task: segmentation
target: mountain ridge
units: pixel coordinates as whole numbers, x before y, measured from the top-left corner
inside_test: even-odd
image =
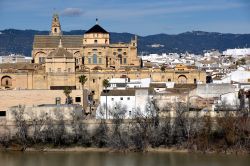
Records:
[[[138,36],[138,53],[159,53],[168,53],[172,52],[181,53],[189,52],[190,53],[201,54],[204,50],[208,50],[215,49],[221,51],[231,48],[242,48],[250,46],[250,34],[244,34],[222,33],[216,32],[194,31],[189,31],[178,34],[168,34],[162,33],[153,35],[143,36]],[[29,29],[28,30],[8,29],[0,30],[0,55],[7,55],[11,53],[19,54],[23,54],[27,56],[31,56],[32,47],[34,35],[48,35],[50,31],[41,31]],[[122,42],[128,42],[136,35],[134,34],[125,32],[121,33],[114,32],[110,32],[111,37],[111,43]],[[87,30],[72,30],[70,31],[64,31],[63,34],[66,35],[83,35]]]

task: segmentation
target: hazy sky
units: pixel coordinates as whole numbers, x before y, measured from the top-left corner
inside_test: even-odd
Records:
[[[212,32],[235,33],[250,33],[250,0],[0,0],[0,28],[1,30],[9,28],[24,29],[46,30],[50,30],[51,20],[54,9],[60,14],[60,18],[62,29],[67,31],[81,29],[86,30],[95,24],[95,18],[99,18],[99,22],[107,31],[114,32],[124,32],[135,33],[141,35],[146,35],[162,33],[171,34],[175,34],[195,30],[199,30]]]

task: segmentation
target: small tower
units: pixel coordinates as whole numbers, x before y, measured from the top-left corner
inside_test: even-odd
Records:
[[[135,35],[134,39],[131,39],[131,44],[133,47],[137,47],[137,43],[138,39],[137,35]]]
[[[54,36],[58,36],[62,35],[61,27],[58,14],[54,13],[56,14],[53,14],[52,25],[51,27],[51,31],[50,35]]]

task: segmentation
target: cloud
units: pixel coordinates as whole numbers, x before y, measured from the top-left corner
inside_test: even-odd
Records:
[[[203,4],[205,3],[187,4],[181,4],[177,3],[174,5],[165,5],[161,4],[161,6],[157,5],[153,5],[150,7],[146,6],[148,7],[143,6],[135,8],[132,7],[128,8],[109,8],[95,9],[91,11],[88,11],[87,15],[95,16],[98,15],[104,17],[110,18],[133,17],[141,17],[157,15],[171,14],[184,13],[194,12],[215,11],[219,11],[233,9],[244,7],[244,4],[240,3],[216,3],[208,4],[210,3]]]
[[[61,13],[62,16],[75,17],[80,16],[85,13],[79,8],[65,8]]]

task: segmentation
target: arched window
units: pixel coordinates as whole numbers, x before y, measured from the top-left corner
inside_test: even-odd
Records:
[[[180,75],[178,78],[178,83],[181,84],[186,84],[187,82],[187,77],[184,75]]]
[[[97,55],[95,53],[93,56],[93,64],[97,64]]]
[[[122,55],[120,53],[118,56],[120,64],[122,64]]]
[[[98,42],[98,40],[94,40],[94,44],[97,44]]]
[[[5,87],[9,87],[12,86],[12,78],[9,76],[3,76],[1,79],[1,86]]]
[[[54,28],[54,32],[57,33],[57,28]]]

